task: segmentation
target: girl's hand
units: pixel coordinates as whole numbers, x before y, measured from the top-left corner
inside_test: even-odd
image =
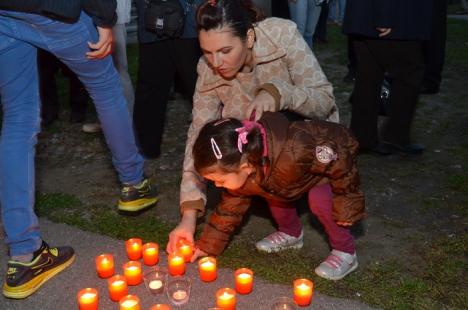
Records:
[[[185,239],[194,245],[194,239],[193,237],[195,232],[196,224],[196,210],[186,210],[183,215],[182,219],[178,226],[171,231],[169,235],[169,240],[166,249],[167,253],[173,253],[177,248],[176,246],[179,239]]]
[[[337,225],[347,227],[351,226],[353,224],[352,222],[342,221],[337,221],[337,223],[336,221]]]
[[[263,113],[267,111],[274,112],[276,111],[276,105],[275,98],[268,92],[264,90],[261,90],[256,97],[248,107],[246,113],[246,119],[250,119],[251,115],[255,110],[255,117],[254,121],[258,121],[261,117]]]
[[[197,258],[201,257],[208,256],[208,254],[200,249],[198,248],[196,248],[193,255],[192,256],[191,261],[192,263],[197,260]]]

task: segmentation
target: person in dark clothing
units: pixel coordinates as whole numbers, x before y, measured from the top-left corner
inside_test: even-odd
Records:
[[[432,33],[429,41],[423,41],[423,48],[425,63],[425,69],[423,82],[421,90],[421,94],[435,94],[439,92],[442,76],[441,76],[444,65],[446,40],[447,34],[447,12],[448,0],[433,0],[434,5],[432,14]]]
[[[58,117],[60,107],[55,76],[60,71],[69,81],[69,86],[70,92],[69,96],[70,108],[70,121],[76,123],[80,123],[85,120],[89,96],[85,88],[76,75],[64,65],[52,54],[46,51],[39,49],[38,52],[38,67],[40,88],[41,106],[41,124],[44,126],[50,126]]]
[[[197,76],[196,68],[201,52],[198,41],[195,20],[195,9],[203,0],[188,1],[178,0],[186,12],[184,28],[182,36],[178,38],[161,39],[154,33],[147,30],[144,24],[144,17],[146,9],[144,0],[137,0],[138,18],[138,34],[139,46],[138,75],[135,96],[135,102],[133,119],[136,135],[141,153],[148,158],[158,158],[161,152],[161,145],[165,122],[167,105],[176,77],[178,83],[177,88],[183,90],[184,94],[191,100],[194,93]]]
[[[360,144],[361,151],[370,151],[384,155],[394,152],[409,154],[421,154],[424,149],[421,145],[410,143],[410,129],[422,81],[424,70],[424,61],[422,53],[422,41],[429,39],[431,32],[432,1],[422,0],[416,0],[409,2],[405,0],[396,0],[392,1],[382,0],[369,1],[349,0],[347,3],[344,24],[344,33],[354,36],[353,45],[357,61],[357,72],[352,103],[352,115],[350,127],[356,136]],[[386,72],[392,77],[392,90],[391,101],[387,112],[388,116],[382,130],[380,138],[378,132],[378,103],[381,87]]]
[[[38,290],[46,281],[72,264],[75,257],[74,250],[70,247],[51,248],[42,240],[37,217],[34,212],[35,172],[34,157],[38,134],[40,130],[40,106],[37,67],[37,47],[51,52],[69,67],[80,78],[94,101],[120,180],[123,184],[118,207],[122,210],[134,211],[146,208],[157,201],[156,194],[143,174],[144,160],[137,151],[127,106],[120,85],[118,75],[109,56],[112,49],[112,27],[115,21],[116,0],[71,0],[65,1],[43,0],[0,0],[0,92],[3,114],[0,141],[0,201],[2,220],[10,257],[2,294],[9,298],[26,298]]]
[[[271,3],[271,9],[272,17],[278,17],[286,19],[290,19],[290,13],[288,4],[288,0],[272,0]]]
[[[319,20],[318,20],[314,35],[313,37],[314,43],[328,43],[327,36],[327,24],[329,12],[329,3],[326,1],[322,3],[322,9],[320,13]]]

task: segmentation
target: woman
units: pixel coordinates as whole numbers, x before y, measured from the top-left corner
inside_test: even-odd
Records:
[[[253,117],[257,121],[265,111],[291,110],[305,117],[317,117],[338,123],[339,118],[332,91],[332,87],[325,76],[312,52],[298,31],[293,22],[277,18],[263,19],[250,0],[208,1],[199,7],[196,15],[200,46],[204,55],[200,60],[198,66],[198,78],[193,103],[193,120],[189,129],[184,164],[184,169],[180,193],[182,219],[179,225],[170,233],[167,249],[171,253],[180,237],[192,241],[197,217],[203,214],[206,201],[205,184],[193,167],[192,148],[200,130],[206,123],[216,119],[230,117],[240,120]],[[262,239],[257,246],[260,250],[273,251],[302,246],[302,231],[282,231],[280,226],[281,238],[275,238],[278,242],[266,243]],[[298,217],[293,208],[294,213],[291,217]]]

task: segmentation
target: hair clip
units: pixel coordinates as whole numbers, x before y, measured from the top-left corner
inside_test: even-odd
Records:
[[[222,159],[222,154],[214,138],[212,138],[210,139],[213,153],[218,160]]]
[[[230,121],[230,119],[226,118],[222,119],[221,119],[214,123],[213,126],[217,126],[223,123]]]
[[[248,129],[245,127],[241,127],[234,130],[238,133],[238,139],[237,143],[238,149],[240,153],[243,153],[243,144],[247,144],[248,142],[247,136],[249,133]]]

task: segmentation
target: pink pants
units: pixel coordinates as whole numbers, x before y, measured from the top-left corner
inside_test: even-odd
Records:
[[[327,233],[331,248],[351,254],[355,254],[355,249],[354,240],[348,228],[337,225],[332,217],[333,195],[329,184],[324,184],[311,189],[308,194],[308,204],[311,211],[318,219],[323,226],[326,233]],[[268,200],[269,207],[272,215],[278,226],[278,230],[294,237],[298,237],[302,230],[302,225],[300,219],[297,214],[296,208],[293,207],[291,202],[284,202]]]

